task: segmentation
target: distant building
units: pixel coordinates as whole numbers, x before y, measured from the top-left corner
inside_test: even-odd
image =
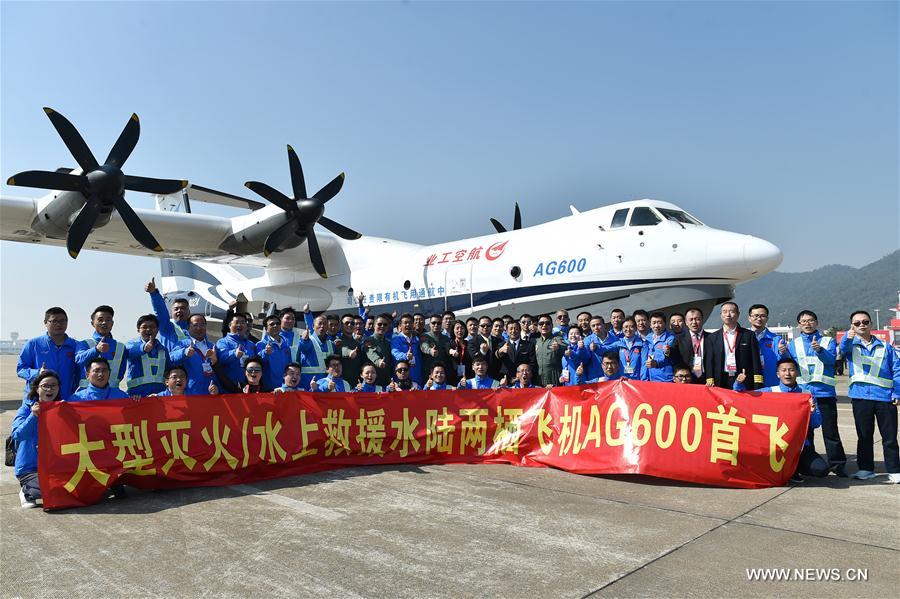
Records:
[[[19,354],[26,341],[25,340],[20,340],[18,332],[14,331],[10,333],[10,339],[6,340],[0,340],[0,354]]]

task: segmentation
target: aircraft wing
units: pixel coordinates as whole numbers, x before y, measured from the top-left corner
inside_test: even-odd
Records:
[[[129,232],[116,211],[111,215],[109,223],[92,231],[88,237],[84,248],[122,254],[160,258],[194,259],[221,262],[239,262],[244,264],[267,265],[268,259],[261,256],[243,256],[230,253],[220,248],[221,243],[232,233],[232,221],[228,218],[209,215],[164,211],[135,209],[135,212],[163,247],[163,252],[154,252],[140,245]],[[38,212],[38,199],[3,196],[0,200],[0,239],[26,243],[36,243],[64,247],[66,243],[65,237],[55,238],[46,236],[32,227]]]

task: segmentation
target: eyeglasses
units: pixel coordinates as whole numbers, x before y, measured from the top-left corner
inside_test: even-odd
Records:
[[[479,326],[479,328],[487,328],[491,326],[491,324],[489,323],[481,323],[477,326]]]
[[[408,372],[409,370],[409,368],[399,368],[395,369],[395,372],[399,373],[404,372]]]
[[[674,379],[682,380],[686,380],[690,378],[690,375],[682,374],[678,374],[673,376]]]
[[[769,316],[766,314],[750,314],[749,317],[752,318],[766,318]]]
[[[51,384],[40,384],[37,386],[41,389],[47,390],[51,390],[58,389],[60,385],[56,384]]]
[[[177,381],[185,381],[186,377],[183,375],[171,375],[167,378],[170,380]]]
[[[860,321],[856,321],[852,322],[853,325],[858,327],[861,326],[866,326],[870,324],[870,320],[862,320]]]
[[[801,324],[815,324],[817,321],[814,319],[805,319],[798,321],[800,325]]]
[[[248,373],[261,373],[263,369],[259,368],[247,368],[246,371]]]

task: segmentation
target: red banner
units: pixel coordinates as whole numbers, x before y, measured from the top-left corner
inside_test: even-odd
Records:
[[[808,394],[739,393],[693,385],[621,381],[586,386],[545,389],[466,391],[428,391],[378,394],[300,393],[152,398],[52,404],[40,411],[39,478],[46,510],[96,504],[117,481],[144,489],[236,484],[350,466],[407,463],[507,463],[521,466],[552,467],[583,474],[635,473],[718,486],[758,488],[785,484],[796,467],[806,434],[810,414]]]

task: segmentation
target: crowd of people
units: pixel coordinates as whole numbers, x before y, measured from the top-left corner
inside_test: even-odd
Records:
[[[790,342],[768,330],[768,308],[760,303],[749,307],[749,329],[740,325],[738,304],[726,301],[719,310],[723,326],[711,333],[702,328],[707,316],[697,307],[682,313],[612,310],[608,318],[582,310],[571,323],[567,309],[550,314],[457,319],[453,311],[440,314],[371,314],[360,296],[357,313],[314,315],[306,304],[301,311],[288,307],[264,318],[261,340],[253,335],[254,316],[230,310],[223,321],[222,339],[210,341],[204,314],[191,314],[186,298],[175,299],[170,309],[152,281],[145,286],[153,310],[136,321],[137,337],[125,343],[113,338],[114,308],[101,304],[91,314],[92,336],[79,342],[67,335],[68,316],[64,309],[54,306],[45,312],[46,334],[27,341],[19,357],[16,374],[26,382],[25,399],[13,422],[12,437],[17,446],[15,473],[21,484],[21,505],[32,508],[41,495],[37,479],[37,423],[42,402],[291,391],[395,393],[416,390],[523,388],[578,385],[626,379],[677,384],[697,384],[734,390],[811,394],[810,430],[793,482],[802,482],[802,475],[846,477],[846,456],[838,429],[835,364],[841,356],[849,368],[849,388],[858,439],[856,479],[874,478],[873,438],[876,421],[881,435],[889,481],[900,484],[900,456],[897,439],[897,406],[900,395],[900,361],[892,348],[872,335],[872,318],[863,310],[852,313],[848,333],[840,343],[819,331],[816,313],[805,309],[797,315],[800,334]],[[818,456],[813,447],[813,430],[821,425],[826,457]],[[297,327],[300,317],[307,327]]]

